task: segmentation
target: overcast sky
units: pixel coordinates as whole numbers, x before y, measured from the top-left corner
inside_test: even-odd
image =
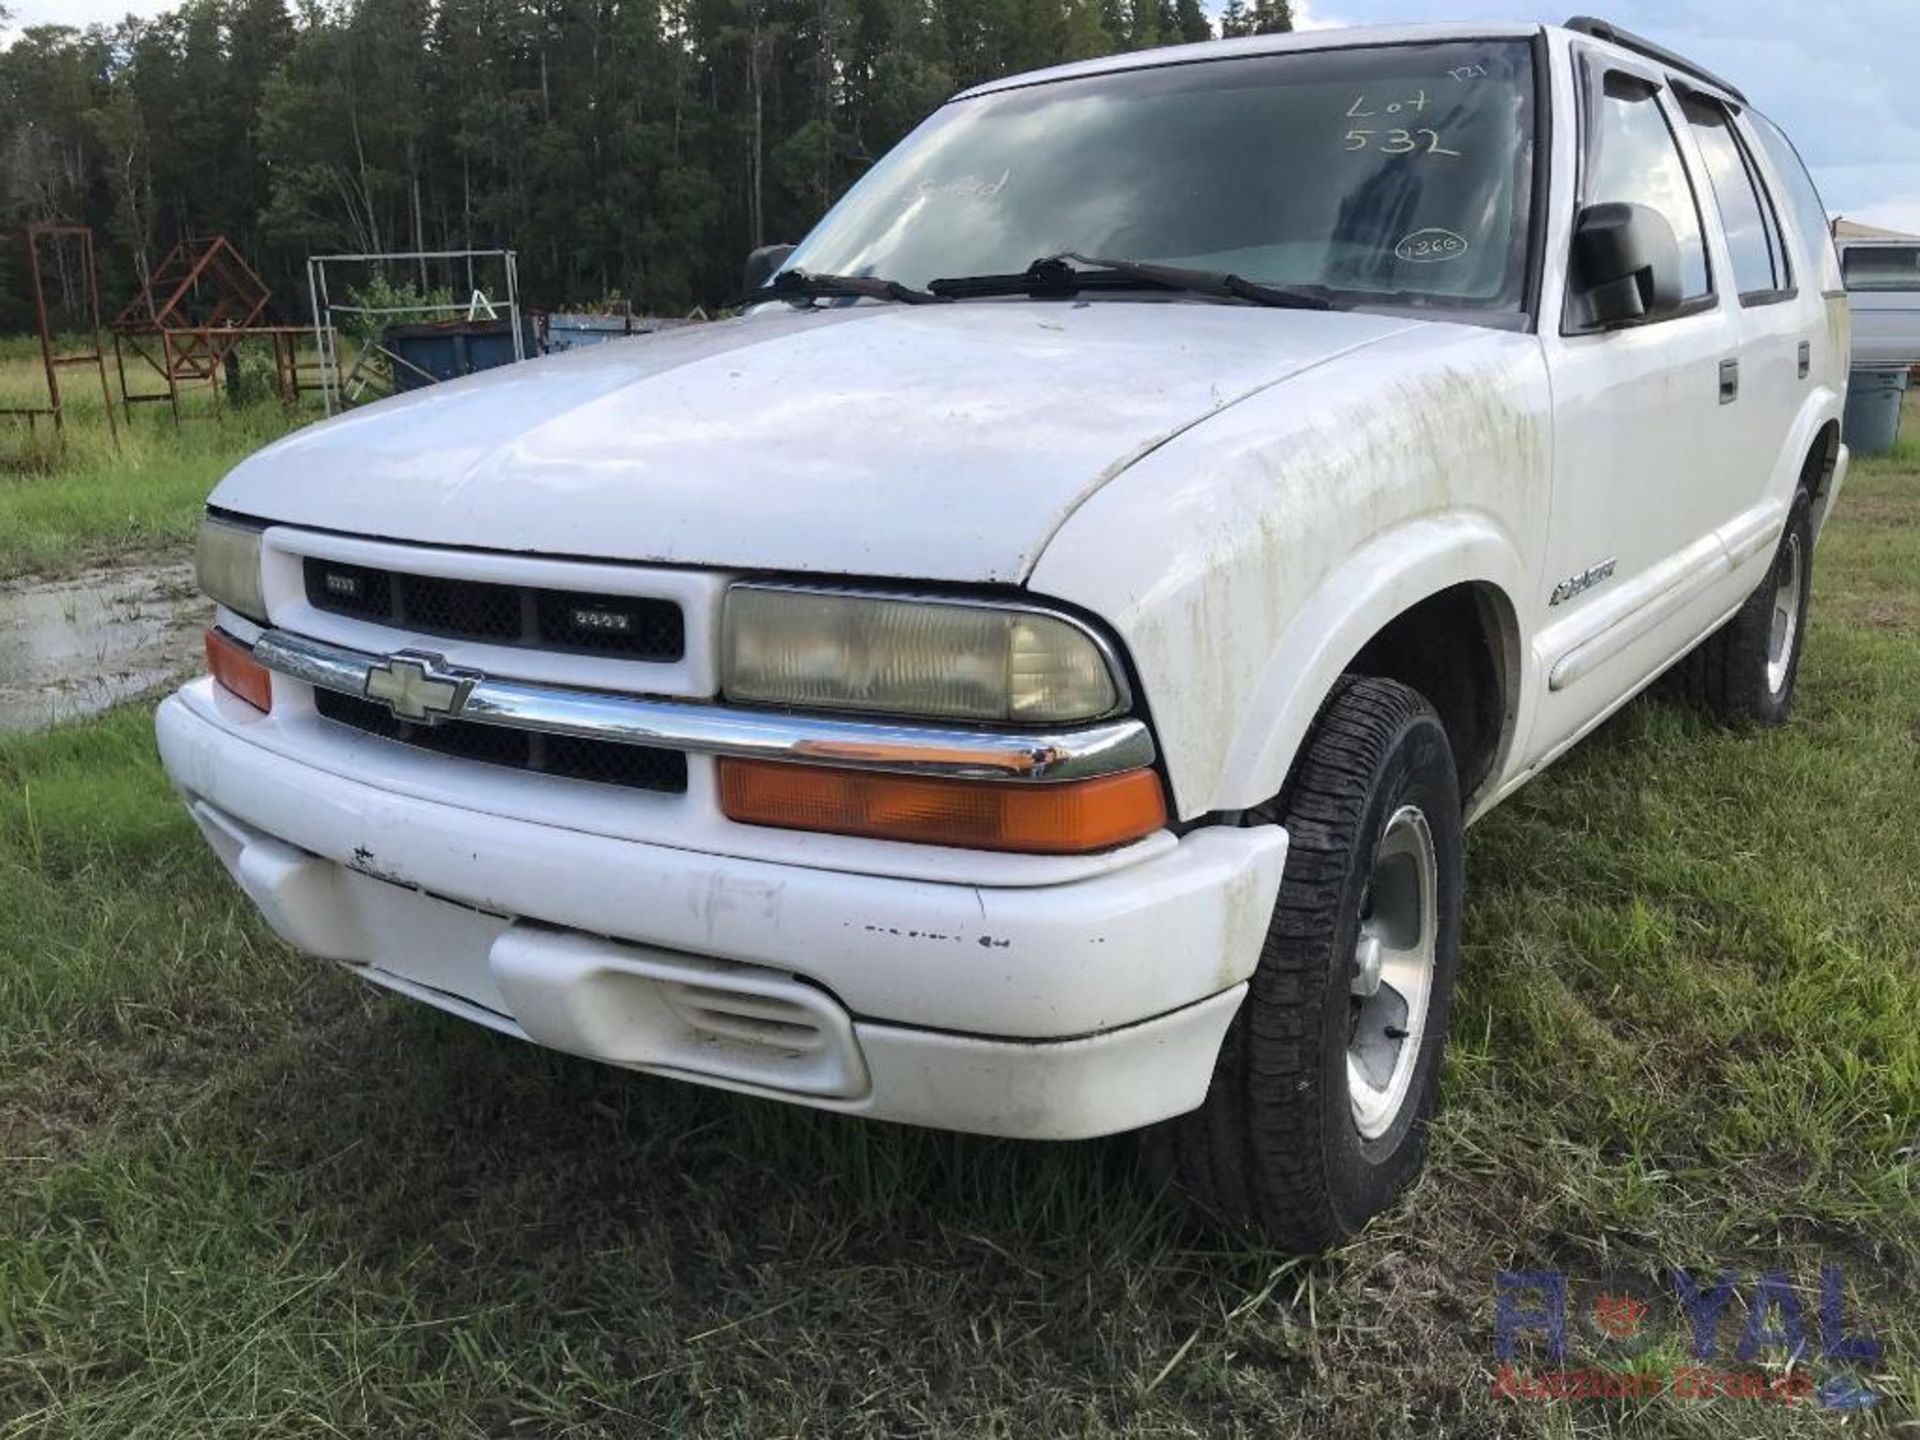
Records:
[[[126,14],[151,15],[175,6],[180,0],[0,0],[0,6],[14,14],[16,29],[26,25],[43,24],[64,24],[80,27],[97,22],[113,22]]]
[[[1562,0],[1546,5],[1530,0],[1294,0],[1295,13],[1308,25],[1366,24],[1470,18],[1561,21],[1583,2],[1623,27],[1649,35],[1727,77],[1792,135],[1815,174],[1830,211],[1872,223],[1920,232],[1920,95],[1912,79],[1920,60],[1920,0]],[[170,8],[179,0],[0,0],[16,16],[16,25],[47,23],[81,25]]]
[[[1920,62],[1920,0],[1558,0],[1550,5],[1533,0],[1308,0],[1307,23],[1374,24],[1460,19],[1561,21],[1583,9],[1657,41],[1727,78],[1791,135],[1814,174],[1829,211],[1873,224],[1920,232],[1920,92],[1913,81]]]

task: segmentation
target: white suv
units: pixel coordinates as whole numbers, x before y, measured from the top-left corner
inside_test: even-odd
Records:
[[[1840,486],[1849,318],[1820,200],[1785,137],[1726,84],[1644,41],[1590,22],[1304,33],[1115,56],[983,85],[942,107],[859,182],[797,250],[756,253],[745,313],[721,324],[608,345],[428,389],[299,432],[243,463],[214,493],[200,543],[212,672],[160,707],[164,761],[220,859],[290,944],[491,1029],[615,1064],[857,1115],[1035,1139],[1090,1136],[1156,1125],[1187,1189],[1209,1213],[1289,1247],[1320,1247],[1353,1232],[1412,1179],[1423,1155],[1459,950],[1463,830],[1681,659],[1701,699],[1730,720],[1779,723],[1794,689],[1815,536]]]

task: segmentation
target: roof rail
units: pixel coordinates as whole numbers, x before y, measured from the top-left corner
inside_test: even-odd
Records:
[[[1564,28],[1615,44],[1714,87],[1742,105],[1749,103],[1741,91],[1712,72],[1656,43],[1604,20],[1588,16],[1575,16],[1567,21]]]

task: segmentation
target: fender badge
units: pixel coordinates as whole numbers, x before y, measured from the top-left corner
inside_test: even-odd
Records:
[[[1610,578],[1616,572],[1617,558],[1610,557],[1584,571],[1562,581],[1554,588],[1549,601],[1550,606],[1560,605]]]

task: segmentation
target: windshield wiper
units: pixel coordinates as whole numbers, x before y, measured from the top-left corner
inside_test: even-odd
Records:
[[[1283,308],[1329,310],[1335,307],[1329,298],[1310,289],[1264,285],[1233,274],[1133,261],[1093,257],[1071,252],[1038,260],[1017,275],[989,275],[933,280],[927,288],[938,297],[957,299],[1023,294],[1038,298],[1072,297],[1084,290],[1126,288],[1144,284],[1153,288],[1239,299],[1257,304]]]
[[[1172,289],[1244,300],[1263,305],[1285,308],[1324,310],[1333,309],[1332,302],[1322,295],[1300,288],[1271,286],[1247,280],[1234,274],[1130,261],[1090,257],[1071,253],[1058,258],[1089,267],[1096,272],[1104,271]]]
[[[848,276],[814,273],[795,269],[781,271],[767,285],[747,296],[744,304],[777,299],[793,301],[821,298],[866,298],[910,304],[938,303],[947,298],[927,291],[913,288],[894,280],[863,276]]]

